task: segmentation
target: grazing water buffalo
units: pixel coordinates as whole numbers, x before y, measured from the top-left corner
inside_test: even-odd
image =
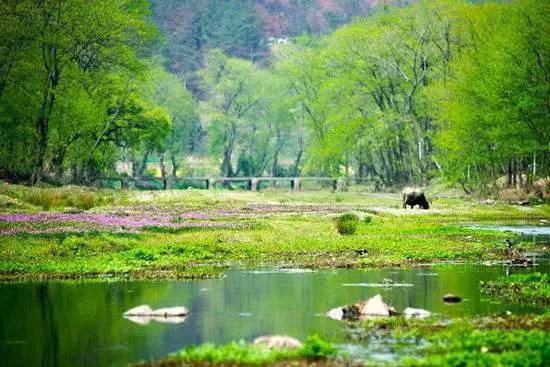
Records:
[[[423,209],[429,209],[429,204],[422,190],[417,188],[405,188],[403,191],[403,207],[405,210],[408,204],[412,209],[416,205]]]

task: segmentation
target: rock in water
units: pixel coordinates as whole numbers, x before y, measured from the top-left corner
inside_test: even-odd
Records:
[[[151,316],[153,312],[149,305],[140,305],[129,310],[124,313],[124,316]]]
[[[177,316],[185,316],[189,313],[188,309],[182,306],[178,306],[180,307],[161,308],[153,311],[151,315],[154,316],[162,316],[166,317]]]
[[[443,301],[446,303],[458,303],[462,301],[462,298],[453,294],[450,294],[450,293],[443,296]]]
[[[403,311],[403,315],[408,318],[416,317],[419,318],[425,318],[431,316],[431,312],[428,311],[423,309],[419,309],[408,307]]]
[[[359,310],[361,316],[386,316],[395,315],[396,313],[395,309],[389,306],[383,302],[381,295],[376,295],[365,302]]]
[[[337,308],[331,309],[327,314],[327,316],[335,320],[341,320],[344,318],[344,314],[342,306]]]
[[[141,305],[131,309],[124,313],[124,316],[144,316],[167,317],[180,317],[188,315],[189,313],[188,309],[182,306],[166,308],[160,308],[156,310],[152,310],[149,305]]]
[[[263,346],[269,349],[294,349],[302,347],[302,343],[296,339],[288,336],[274,335],[276,336],[261,336],[255,339],[254,342],[255,345]]]

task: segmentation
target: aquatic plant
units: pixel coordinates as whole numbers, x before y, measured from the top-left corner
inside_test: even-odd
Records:
[[[354,332],[354,340],[365,342],[373,340],[387,344],[402,356],[398,362],[385,364],[377,361],[376,366],[394,365],[414,367],[440,366],[444,367],[467,366],[489,367],[496,366],[520,366],[543,367],[550,357],[549,331],[550,323],[550,314],[540,315],[512,315],[508,316],[494,315],[490,317],[468,317],[449,319],[442,319],[434,317],[427,319],[408,319],[400,317],[368,320],[362,323],[359,332]]]
[[[546,306],[550,306],[550,275],[537,272],[529,274],[516,274],[501,277],[494,281],[480,282],[481,291],[487,295],[494,298],[495,301],[502,302],[507,302],[533,304]]]

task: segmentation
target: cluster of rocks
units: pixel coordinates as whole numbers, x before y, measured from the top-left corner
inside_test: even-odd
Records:
[[[384,317],[397,315],[399,314],[394,307],[387,305],[383,300],[381,295],[377,295],[365,301],[362,300],[352,304],[331,309],[327,314],[328,317],[338,320],[363,320],[376,317]],[[414,317],[423,318],[431,316],[431,312],[426,310],[408,307],[401,313],[406,317]],[[447,294],[443,297],[443,301],[448,304],[461,302],[462,298],[452,294]]]

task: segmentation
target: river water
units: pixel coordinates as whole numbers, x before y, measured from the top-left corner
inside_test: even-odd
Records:
[[[483,315],[507,311],[515,313],[540,312],[529,307],[507,304],[496,304],[483,299],[479,291],[479,281],[494,279],[509,272],[550,271],[548,261],[544,260],[541,264],[528,269],[508,268],[503,266],[465,265],[440,265],[414,269],[326,270],[315,271],[259,269],[255,270],[231,269],[223,278],[198,281],[57,281],[8,283],[0,284],[0,357],[3,366],[123,366],[143,360],[153,360],[186,346],[208,342],[220,344],[242,339],[248,341],[265,334],[283,334],[303,339],[314,332],[350,351],[367,351],[369,346],[352,344],[347,325],[324,316],[329,309],[381,294],[386,302],[401,311],[406,307],[423,308],[443,316]],[[123,318],[124,311],[141,304],[148,304],[153,308],[183,305],[190,309],[190,315],[180,323],[170,324],[152,320],[146,325]],[[454,293],[465,299],[461,304],[445,305],[441,299],[445,293]],[[383,287],[380,283],[388,278],[401,286]],[[382,353],[379,358],[392,358]]]

